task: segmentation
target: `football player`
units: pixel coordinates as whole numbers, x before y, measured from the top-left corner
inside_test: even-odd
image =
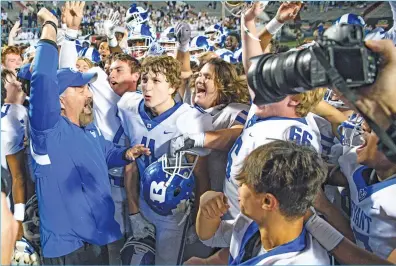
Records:
[[[238,199],[241,212],[235,220],[221,221],[229,206],[227,197],[223,193],[208,191],[202,196],[201,203],[197,219],[197,232],[201,240],[210,245],[226,247],[230,247],[229,265],[266,265],[270,264],[293,265],[309,264],[318,265],[329,265],[329,258],[326,251],[306,230],[304,226],[304,216],[314,200],[317,192],[326,177],[326,167],[317,152],[309,148],[301,146],[291,142],[277,140],[257,148],[246,157],[240,172],[236,178],[239,186],[239,195]]]
[[[25,183],[28,178],[28,174],[26,170],[27,162],[25,158],[25,138],[27,137],[28,123],[27,109],[23,105],[26,95],[22,89],[22,85],[12,71],[4,68],[1,72],[1,96],[2,101],[1,116],[1,154],[2,180],[8,184],[8,187],[12,188],[12,197],[14,216],[19,225],[18,230],[17,240],[20,240],[23,235],[23,231],[22,222],[24,221],[26,197],[25,196]]]
[[[143,144],[150,149],[151,155],[137,160],[138,171],[140,178],[144,176],[145,169],[163,155],[168,152],[171,139],[182,134],[190,134],[212,130],[212,117],[200,110],[189,105],[174,101],[174,97],[180,84],[180,63],[170,56],[157,56],[155,57],[147,57],[142,63],[142,94],[137,93],[125,93],[118,104],[120,118],[131,145],[138,143]],[[161,216],[151,209],[140,192],[139,201],[134,203],[135,209],[130,215],[133,234],[136,238],[141,238],[146,236],[145,232],[154,230],[150,223],[155,224],[156,234],[156,264],[177,264],[180,249],[184,247],[183,228],[180,223],[185,213],[181,211],[173,215]],[[196,201],[199,202],[199,196],[209,188],[209,182],[207,173],[206,158],[200,156],[194,171],[196,190]],[[154,186],[150,192],[154,197],[160,195],[166,190],[162,187]],[[142,182],[135,182],[135,186],[140,186]]]

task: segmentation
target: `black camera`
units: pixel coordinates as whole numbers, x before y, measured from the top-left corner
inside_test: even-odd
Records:
[[[333,67],[346,82],[348,89],[353,89],[372,84],[375,80],[377,75],[379,64],[379,55],[366,48],[364,41],[363,29],[360,25],[339,24],[332,26],[325,31],[323,35],[317,43],[310,47],[305,49],[278,54],[265,54],[251,58],[251,65],[247,74],[249,86],[254,90],[255,94],[254,103],[258,105],[267,104],[283,100],[287,95],[299,93],[321,87],[329,87],[332,85],[330,81],[328,71],[318,59],[318,53],[324,56],[325,60]]]

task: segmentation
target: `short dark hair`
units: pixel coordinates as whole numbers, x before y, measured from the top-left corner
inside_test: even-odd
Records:
[[[279,202],[279,209],[282,215],[290,219],[300,218],[304,216],[309,207],[312,205],[316,195],[326,177],[327,169],[320,155],[314,150],[308,147],[299,145],[290,141],[276,140],[261,146],[254,150],[245,160],[241,170],[236,179],[250,187],[257,193],[271,193]]]
[[[112,62],[114,62],[118,60],[128,63],[131,69],[131,73],[141,72],[141,65],[139,61],[135,58],[127,54],[123,53],[119,53],[114,56]]]
[[[241,40],[240,36],[237,32],[233,31],[229,33],[228,32],[228,36],[232,36],[236,38],[239,44],[241,44]]]

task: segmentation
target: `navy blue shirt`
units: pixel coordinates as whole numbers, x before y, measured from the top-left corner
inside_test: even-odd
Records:
[[[125,165],[129,162],[122,159],[126,148],[118,148],[111,142],[105,140],[98,129],[92,123],[85,127],[79,127],[65,117],[61,116],[57,78],[58,58],[58,51],[56,46],[50,42],[40,41],[37,47],[32,74],[29,116],[31,128],[31,149],[40,217],[40,225],[41,243],[44,257],[52,258],[66,255],[80,248],[84,242],[99,245],[105,245],[121,238],[122,236],[119,225],[114,218],[115,209],[111,194],[108,176],[108,169]]]

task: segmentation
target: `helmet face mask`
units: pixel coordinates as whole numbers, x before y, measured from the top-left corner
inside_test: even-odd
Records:
[[[329,89],[328,88],[325,94],[324,99],[328,104],[329,104],[338,109],[339,108],[343,108],[348,109],[348,108],[340,98],[333,90]]]
[[[354,113],[349,117],[347,121],[344,122],[339,126],[338,131],[341,138],[341,141],[340,139],[342,145],[348,147],[357,147],[363,144],[364,140],[362,136],[364,132],[363,127],[364,120],[363,117],[358,114]]]
[[[193,173],[193,169],[194,169],[198,160],[198,155],[192,152],[186,151],[182,151],[177,153],[176,152],[176,157],[169,157],[165,153],[162,158],[161,156],[162,167],[164,172],[170,177],[177,175],[178,176],[185,179],[189,179]],[[194,158],[193,162],[189,163],[186,157],[187,156],[190,155],[190,158]]]

